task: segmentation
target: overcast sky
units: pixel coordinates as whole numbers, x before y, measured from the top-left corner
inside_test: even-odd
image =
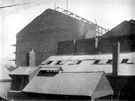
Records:
[[[1,48],[0,52],[2,58],[15,58],[14,54],[13,53],[15,50],[16,49],[9,45],[15,44],[16,40],[16,34],[36,17],[48,8],[54,8],[54,4],[56,3],[56,6],[66,9],[66,0],[0,0],[0,7],[5,6],[17,4],[30,3],[27,5],[25,5],[10,7],[0,9],[0,32],[1,30],[0,36],[1,40],[0,44]],[[68,10],[85,18],[93,22],[95,22],[95,18],[97,23],[98,24],[107,29],[111,29],[123,21],[126,20],[134,19],[135,21],[135,11],[133,11],[135,8],[135,0],[68,0]]]

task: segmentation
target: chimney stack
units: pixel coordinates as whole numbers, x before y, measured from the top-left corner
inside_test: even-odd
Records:
[[[117,42],[113,45],[113,62],[112,71],[112,75],[117,76],[118,74],[119,62],[119,58],[120,48],[120,44],[121,43]]]
[[[98,46],[98,36],[96,34],[95,39],[95,47],[97,50]]]
[[[31,49],[31,51],[29,53],[29,66],[35,66],[35,53],[33,49]]]

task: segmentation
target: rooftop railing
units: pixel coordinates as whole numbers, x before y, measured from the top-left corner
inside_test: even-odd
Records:
[[[80,16],[69,11],[59,7],[56,7],[55,10],[67,15],[81,21],[85,23],[87,23],[91,25],[95,25],[96,27],[97,36],[100,36],[106,33],[108,30],[90,21],[82,17],[80,17]]]

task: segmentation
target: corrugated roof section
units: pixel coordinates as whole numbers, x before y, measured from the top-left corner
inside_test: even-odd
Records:
[[[113,91],[110,85],[105,76],[104,72],[62,72],[52,77],[41,76],[37,76],[33,78],[30,82],[23,90],[25,92],[41,93],[44,94],[52,94],[69,95],[75,95],[86,96],[90,96],[94,98],[101,97],[108,95],[112,95],[113,93]],[[95,90],[97,92],[94,94]],[[99,95],[94,95],[97,94]],[[97,88],[98,86],[98,90]]]

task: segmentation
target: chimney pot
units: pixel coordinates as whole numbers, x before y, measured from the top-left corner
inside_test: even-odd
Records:
[[[31,51],[29,53],[29,65],[31,66],[35,66],[35,53],[33,49],[31,49]]]

